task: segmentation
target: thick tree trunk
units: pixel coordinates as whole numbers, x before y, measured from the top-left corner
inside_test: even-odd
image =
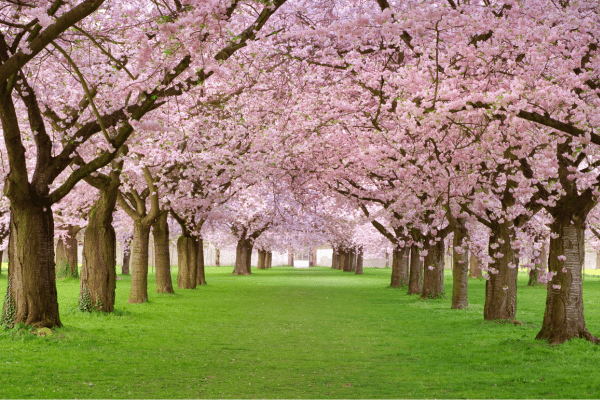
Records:
[[[469,260],[469,277],[472,278],[481,278],[482,276],[482,272],[481,263],[480,261],[471,250]]]
[[[247,239],[239,239],[236,250],[236,258],[234,270],[232,274],[235,275],[251,275],[251,256],[253,245],[251,241]]]
[[[215,265],[216,267],[220,267],[220,251],[217,247],[217,249],[215,249]]]
[[[260,269],[266,269],[266,262],[267,252],[262,250],[259,250],[258,253],[258,259],[257,268]]]
[[[519,260],[511,245],[511,226],[507,223],[500,224],[494,223],[492,229],[489,245],[489,255],[495,262],[488,265],[488,271],[489,277],[486,283],[486,293],[484,309],[484,320],[506,320],[513,321],[516,315],[517,295],[517,277]]]
[[[138,221],[134,221],[134,229],[131,250],[131,285],[128,303],[142,303],[148,301],[147,283],[148,277],[149,247],[149,243],[150,225],[143,224]]]
[[[343,248],[339,250],[340,256],[340,269],[345,272],[350,272],[351,270],[351,257],[350,250],[346,249],[347,248]]]
[[[266,263],[266,268],[272,268],[272,251],[268,251],[270,252],[267,252]]]
[[[203,238],[197,238],[196,242],[197,244],[197,256],[196,271],[197,269],[196,276],[196,285],[198,286],[207,284],[205,276],[204,248]]]
[[[548,257],[546,249],[546,244],[543,242],[540,255],[540,263],[535,266],[529,273],[529,277],[528,286],[536,286],[542,284],[538,280],[539,274],[547,272]]]
[[[389,253],[386,252],[385,257],[385,268],[389,268],[390,267],[389,262]]]
[[[340,261],[339,250],[336,248],[333,249],[332,258],[332,269],[340,270]]]
[[[293,266],[293,249],[289,249],[288,252],[288,266]]]
[[[356,267],[355,274],[363,274],[363,261],[364,263],[363,254],[363,249],[364,248],[360,247],[357,252]]]
[[[419,257],[419,249],[417,245],[413,244],[410,249],[410,266],[409,283],[408,294],[421,294],[423,285],[423,264]]]
[[[437,298],[444,297],[444,272],[445,260],[444,262],[445,250],[444,241],[440,239],[433,245],[427,245],[425,248],[428,252],[424,259],[424,270],[423,289],[421,294],[421,298]]]
[[[585,221],[555,220],[551,230],[559,234],[558,238],[550,240],[549,263],[549,271],[556,273],[548,285],[546,307],[542,327],[536,338],[546,340],[557,345],[573,338],[584,338],[598,344],[600,340],[591,334],[586,327],[583,310],[582,283],[582,270],[584,262],[585,248],[584,244],[585,236]]]
[[[90,312],[94,309],[106,312],[114,311],[116,283],[116,236],[112,224],[119,184],[117,180],[100,191],[100,195],[90,211],[84,237],[83,256],[80,284],[79,305],[80,310]]]
[[[128,239],[127,239],[124,245],[123,253],[122,270],[122,275],[129,275],[130,273],[130,269],[131,247],[131,238],[130,238]]]
[[[356,268],[356,250],[353,248],[348,250],[347,254],[348,262],[348,272],[355,272]]]
[[[170,259],[170,242],[169,237],[168,214],[163,211],[156,220],[153,225],[153,232],[155,255],[156,281],[156,293],[174,293],[171,276]]]
[[[31,326],[52,328],[62,326],[59,316],[55,276],[54,237],[54,225],[52,211],[49,205],[39,201],[11,204],[11,217],[9,253],[8,287],[5,299],[1,321],[2,325],[11,327],[19,323],[24,323]]]
[[[197,260],[198,252],[197,248],[198,244],[194,238],[185,236],[180,236],[177,242],[178,258],[178,268],[177,285],[179,289],[192,289],[196,288],[197,272]]]
[[[392,255],[392,264],[391,287],[402,287],[408,284],[408,264],[405,257],[408,250],[408,246],[403,248],[394,248]]]
[[[59,239],[57,243],[56,258],[57,278],[70,277],[79,278],[78,263],[78,244],[76,236],[80,229],[79,227],[71,226],[67,226],[67,236],[63,239]]]
[[[459,222],[454,230],[453,247],[453,280],[452,309],[466,309],[468,306],[468,275],[469,271],[468,256],[468,249],[464,243],[466,240],[468,235],[468,231],[463,223]]]

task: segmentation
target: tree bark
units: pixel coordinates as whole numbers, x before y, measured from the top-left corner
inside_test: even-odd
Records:
[[[2,325],[11,327],[19,323],[24,323],[31,326],[52,328],[62,326],[59,315],[55,276],[54,237],[54,224],[51,206],[40,200],[29,202],[11,202],[11,228],[9,250],[9,264],[8,275],[9,285],[5,299],[1,321]]]
[[[554,344],[559,344],[574,338],[584,338],[598,344],[600,340],[591,334],[586,327],[583,311],[582,280],[582,271],[585,253],[585,222],[577,218],[555,218],[555,222],[551,225],[552,231],[559,234],[557,239],[550,238],[549,265],[549,271],[556,273],[548,285],[546,307],[542,327],[536,338],[546,340]],[[565,260],[558,259],[565,257]]]
[[[394,248],[392,255],[392,264],[391,287],[402,287],[408,284],[408,265],[406,261],[406,254],[409,248],[405,247],[403,248]]]
[[[360,247],[357,252],[356,267],[355,274],[359,274],[357,275],[363,274],[363,261],[364,263],[363,256],[363,249],[364,248]]]
[[[215,265],[216,267],[220,267],[220,251],[217,247],[217,249],[215,249]]]
[[[340,270],[340,261],[339,248],[335,248],[334,246],[332,256],[332,269]]]
[[[170,242],[169,237],[168,214],[166,211],[162,211],[159,216],[155,221],[153,225],[153,232],[155,255],[156,281],[156,293],[174,293],[171,276],[170,257]]]
[[[70,277],[77,278],[79,277],[78,262],[78,244],[76,236],[81,228],[70,225],[67,228],[67,234],[64,239],[60,238],[57,243],[56,252],[56,263],[57,273],[56,271],[57,278]]]
[[[293,249],[289,249],[288,252],[288,266],[293,266]]]
[[[468,256],[468,249],[466,246],[465,242],[468,236],[468,231],[464,224],[461,220],[457,220],[454,230],[453,247],[453,280],[452,309],[466,309],[468,306],[468,275],[469,271]]]
[[[198,244],[194,238],[181,235],[177,241],[178,257],[178,269],[177,284],[179,289],[192,289],[196,288],[197,274],[197,260],[198,252],[197,248]]]
[[[121,275],[129,275],[130,273],[130,267],[131,245],[131,237],[125,241],[123,251],[122,271]]]
[[[92,207],[88,215],[88,224],[85,230],[84,239],[82,267],[80,283],[79,310],[90,312],[94,309],[106,312],[114,311],[116,283],[116,237],[112,222],[120,182],[118,178],[114,181],[100,189],[100,195]]]
[[[147,282],[148,278],[149,244],[150,224],[146,224],[138,220],[134,222],[134,229],[132,242],[131,265],[131,285],[128,303],[143,303],[148,301]]]
[[[547,271],[548,257],[546,249],[546,244],[543,242],[540,254],[540,264],[536,265],[529,273],[529,277],[528,286],[536,286],[542,284],[538,280],[540,273],[544,273]]]
[[[469,260],[469,277],[472,278],[481,278],[482,276],[481,262],[480,261],[471,250]]]
[[[424,270],[423,289],[421,294],[421,298],[437,298],[444,297],[444,272],[445,260],[444,262],[445,250],[444,241],[440,239],[432,245],[426,245],[425,248],[428,252],[424,259]]]
[[[268,251],[270,252],[267,252],[266,263],[266,268],[272,268],[272,251]]]
[[[266,267],[266,260],[267,252],[263,250],[259,250],[258,253],[258,259],[257,268],[260,269],[265,269]]]
[[[203,238],[196,238],[197,249],[196,278],[196,286],[202,285],[206,285],[207,284],[205,276],[204,248]]]
[[[417,245],[413,244],[410,249],[410,266],[409,283],[408,294],[421,294],[423,286],[423,264],[419,257],[419,248]]]
[[[484,309],[484,320],[506,320],[513,321],[516,315],[517,295],[517,277],[519,260],[515,251],[512,249],[511,242],[512,225],[507,222],[501,224],[497,223],[492,223],[492,231],[489,244],[489,255],[495,262],[488,265],[488,271],[489,277],[486,283],[486,293]]]
[[[239,239],[236,250],[236,258],[234,270],[232,274],[235,275],[251,275],[251,257],[253,245],[251,239]]]

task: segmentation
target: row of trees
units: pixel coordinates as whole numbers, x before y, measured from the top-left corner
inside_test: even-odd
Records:
[[[157,279],[161,291],[173,290],[165,250],[171,217],[181,231],[178,248],[181,288],[204,283],[201,248],[206,232],[232,231],[238,245],[234,274],[249,274],[249,256],[256,245],[263,252],[300,243],[333,243],[341,268],[352,268],[353,253],[389,246],[393,256],[393,284],[408,283],[411,291],[430,298],[442,295],[444,241],[451,236],[454,255],[453,308],[466,307],[467,252],[472,251],[483,264],[487,277],[485,319],[516,319],[516,277],[520,258],[531,258],[530,269],[542,265],[542,245],[549,237],[548,270],[533,270],[540,280],[549,282],[546,312],[539,338],[558,343],[579,336],[598,342],[585,328],[581,280],[586,226],[594,224],[600,185],[597,130],[600,100],[598,43],[600,14],[597,1],[551,2],[520,0],[473,2],[431,0],[398,4],[379,1],[299,0],[211,2],[192,0],[115,2],[106,0],[72,2],[14,1],[0,9],[0,116],[4,138],[5,194],[10,202],[9,289],[5,306],[11,321],[50,327],[60,325],[54,279],[55,219],[66,242],[79,227],[86,226],[81,287],[96,309],[113,310],[115,279],[115,223],[131,226],[131,303],[147,301],[148,242],[151,229],[157,249]]]

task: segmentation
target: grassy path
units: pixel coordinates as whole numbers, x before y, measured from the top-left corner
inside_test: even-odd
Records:
[[[388,289],[390,270],[366,269],[363,277],[318,267],[300,271],[284,267],[255,272],[253,276],[230,277],[231,268],[207,268],[208,286],[192,290],[178,290],[176,295],[157,295],[150,289],[150,304],[127,305],[129,278],[117,282],[117,311],[114,315],[84,314],[77,311],[78,280],[58,281],[60,312],[65,327],[49,338],[11,331],[0,333],[0,397],[5,398],[411,398],[549,398],[600,398],[600,348],[579,339],[556,348],[534,340],[541,323],[546,289],[525,287],[525,277],[520,278],[517,316],[523,325],[487,323],[482,320],[484,281],[470,281],[469,310],[450,311],[450,300],[421,301],[402,290]],[[592,333],[600,334],[600,278],[589,278],[584,283],[586,321]],[[451,275],[446,275],[446,290],[451,293]],[[3,292],[7,284],[5,271],[0,279]]]

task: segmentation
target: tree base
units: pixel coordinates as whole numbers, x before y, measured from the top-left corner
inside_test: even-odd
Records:
[[[250,272],[234,272],[230,275],[235,276],[248,275],[252,275],[252,273]]]

